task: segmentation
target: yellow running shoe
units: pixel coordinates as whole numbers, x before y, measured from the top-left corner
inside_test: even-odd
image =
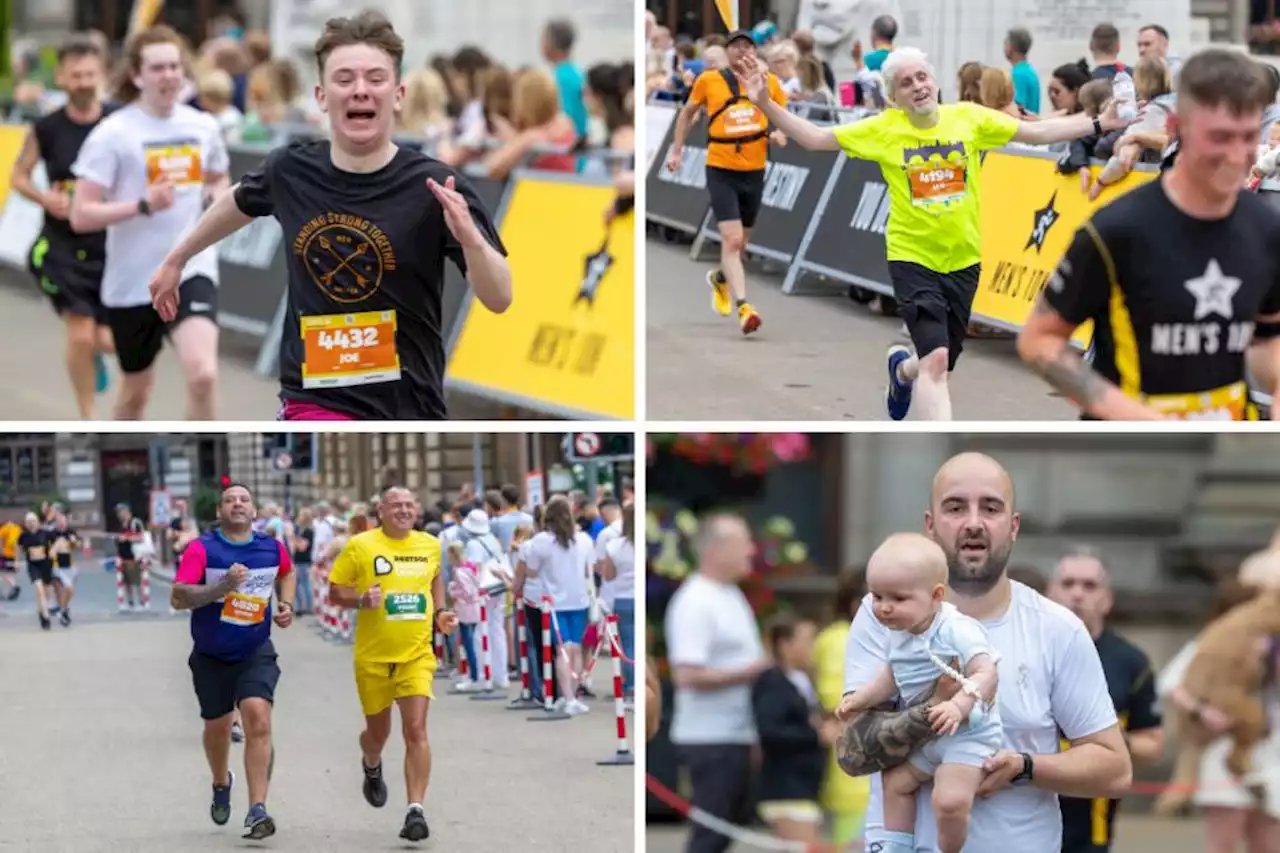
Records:
[[[748,335],[759,329],[762,323],[762,318],[758,313],[749,303],[743,302],[738,308],[738,316],[741,329],[744,335]]]
[[[712,290],[712,307],[720,316],[729,317],[732,313],[732,298],[723,272],[719,269],[713,269],[707,273],[707,281]]]

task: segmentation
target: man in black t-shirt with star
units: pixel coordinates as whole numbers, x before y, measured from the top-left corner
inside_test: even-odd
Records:
[[[1046,596],[1073,611],[1084,623],[1095,643],[1103,668],[1109,692],[1135,766],[1160,762],[1163,755],[1164,738],[1152,667],[1146,653],[1104,626],[1115,600],[1108,571],[1097,554],[1087,549],[1080,549],[1059,560]],[[1114,826],[1119,800],[1093,799],[1059,796],[1063,825],[1062,853],[1109,853],[1114,836]]]
[[[67,326],[67,367],[81,417],[92,420],[95,393],[105,390],[108,376],[102,354],[115,350],[99,295],[105,263],[105,231],[83,234],[73,231],[69,221],[71,198],[76,179],[71,169],[87,136],[112,111],[99,100],[104,76],[104,59],[97,44],[86,38],[74,38],[62,46],[58,53],[57,82],[68,94],[67,105],[37,121],[27,138],[11,173],[12,189],[44,210],[44,221],[41,233],[30,253],[29,264],[39,284]],[[33,183],[33,171],[43,160],[50,189],[41,192]]]
[[[445,259],[462,269],[478,302],[491,311],[504,312],[512,302],[511,273],[495,225],[468,181],[450,168],[417,151],[397,147],[391,140],[396,108],[405,95],[399,72],[405,46],[384,15],[368,11],[355,17],[329,20],[315,50],[321,82],[316,99],[329,118],[331,139],[296,142],[270,152],[259,171],[246,175],[231,193],[215,201],[192,232],[173,251],[151,282],[153,303],[163,317],[172,316],[177,306],[180,270],[188,258],[262,216],[274,216],[282,226],[288,254],[288,302],[281,345],[280,371],[284,420],[333,420],[446,419],[443,385],[445,362],[442,300]]]
[[[1078,232],[1017,339],[1020,356],[1057,390],[1075,402],[1086,418],[1114,420],[1256,420],[1245,373],[1258,389],[1275,396],[1280,370],[1280,213],[1243,187],[1255,159],[1263,114],[1272,96],[1271,81],[1257,61],[1235,51],[1210,48],[1188,59],[1179,76],[1176,129],[1181,148],[1176,164],[1155,180],[1134,189],[1097,211]],[[1082,360],[1069,341],[1076,328],[1093,321],[1095,355],[1091,366]]]

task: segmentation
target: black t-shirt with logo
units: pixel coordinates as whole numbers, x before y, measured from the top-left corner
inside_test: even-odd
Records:
[[[28,566],[38,568],[52,567],[52,548],[56,536],[49,530],[42,528],[35,531],[24,530],[18,541],[18,546],[21,550]]]
[[[417,151],[401,148],[387,166],[370,174],[340,172],[331,162],[329,140],[306,140],[273,150],[258,171],[242,177],[234,196],[241,211],[254,217],[274,216],[282,226],[287,254],[289,300],[281,346],[280,375],[284,399],[309,403],[361,419],[446,419],[443,385],[445,362],[442,299],[446,259],[466,271],[462,249],[446,226],[442,207],[425,184],[430,177],[442,185],[451,176],[469,205],[476,224],[494,249],[506,253],[495,226],[469,181],[449,167]]]
[[[35,124],[33,130],[40,158],[44,163],[51,189],[61,189],[69,194],[73,192],[76,179],[72,168],[86,139],[94,128],[115,109],[104,105],[99,119],[93,123],[83,124],[72,120],[64,107],[39,119]],[[59,219],[45,212],[43,234],[55,248],[85,252],[86,259],[105,260],[106,231],[83,234],[73,231],[68,220]]]
[[[77,533],[72,527],[60,528],[55,527],[50,530],[57,567],[61,569],[66,569],[72,567],[73,557],[72,551],[79,545],[79,538]]]
[[[1230,216],[1217,221],[1196,220],[1171,203],[1159,179],[1129,192],[1100,210],[1081,228],[1043,293],[1048,304],[1070,323],[1096,322],[1094,369],[1131,397],[1142,399],[1164,414],[1199,420],[1247,419],[1251,414],[1245,382],[1245,354],[1251,342],[1257,318],[1280,313],[1280,214],[1255,194],[1242,192]]]

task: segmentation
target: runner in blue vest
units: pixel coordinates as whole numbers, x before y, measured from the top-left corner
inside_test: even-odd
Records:
[[[189,662],[205,728],[203,742],[213,778],[212,821],[222,826],[230,819],[233,776],[228,765],[234,713],[238,708],[246,735],[245,764],[250,806],[245,822],[246,838],[263,839],[275,833],[275,823],[264,808],[272,766],[271,717],[275,689],[280,673],[270,636],[271,622],[286,629],[293,621],[296,579],[287,549],[274,538],[253,532],[252,525],[256,512],[250,491],[243,485],[230,485],[222,491],[218,511],[220,526],[187,545],[174,581],[171,602],[176,609],[192,609],[191,630],[194,646]]]

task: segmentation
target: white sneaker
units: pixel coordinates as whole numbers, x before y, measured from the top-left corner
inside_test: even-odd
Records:
[[[563,712],[567,713],[567,700],[562,697],[555,700],[553,707],[556,712]]]
[[[502,690],[506,690],[510,688],[511,684],[508,679],[504,679],[495,683],[495,689]]]
[[[566,705],[565,712],[571,716],[576,716],[588,713],[590,710],[589,706],[579,700],[575,699]]]
[[[473,692],[479,688],[479,682],[471,682],[469,680],[455,685],[454,692],[463,693]]]

